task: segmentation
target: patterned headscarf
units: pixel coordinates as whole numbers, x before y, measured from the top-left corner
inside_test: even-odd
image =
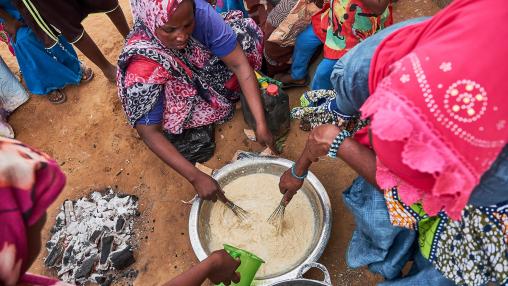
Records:
[[[46,210],[54,201],[62,190],[65,184],[65,176],[60,169],[57,163],[47,155],[37,151],[17,141],[0,137],[0,285],[16,285],[17,281],[26,280],[20,278],[28,268],[27,262],[28,258],[28,228],[36,223],[45,214]],[[54,285],[43,282],[35,285]],[[51,281],[47,279],[43,280],[39,279],[36,281]]]
[[[162,127],[165,131],[172,134],[181,134],[183,130],[207,125],[227,120],[231,117],[234,111],[234,104],[240,97],[240,93],[230,88],[225,84],[231,79],[233,74],[223,61],[212,53],[209,49],[192,37],[188,40],[186,48],[180,50],[167,48],[156,36],[155,30],[166,22],[171,16],[181,0],[168,1],[152,0],[136,0],[133,6],[136,22],[119,57],[117,77],[118,93],[130,124],[134,126],[137,120],[152,110],[161,94],[165,95]],[[261,55],[262,47],[262,32],[252,19],[244,18],[240,11],[231,11],[221,15],[226,23],[235,32],[237,40],[246,55],[249,62],[254,69],[259,69],[262,61]],[[130,65],[134,61],[138,61],[138,65]],[[211,11],[215,13],[210,6]],[[198,27],[203,29],[207,27]]]
[[[401,199],[408,205],[421,200],[426,213],[433,215],[444,209],[450,217],[458,219],[474,188],[479,184],[482,174],[489,168],[508,141],[508,99],[508,82],[505,76],[508,72],[508,54],[506,50],[508,43],[508,28],[498,26],[491,20],[505,18],[508,14],[508,8],[504,0],[486,0],[482,1],[456,1],[428,21],[401,30],[389,36],[380,46],[373,62],[385,61],[388,56],[407,50],[411,51],[387,68],[385,72],[371,73],[370,83],[373,94],[361,108],[363,117],[372,117],[371,128],[374,139],[374,147],[378,155],[377,182],[382,189],[398,186]],[[425,181],[427,187],[416,187],[407,181],[418,182],[417,178]],[[464,23],[482,23],[485,25],[468,25]],[[411,171],[421,175],[407,176]],[[477,13],[486,10],[492,13]],[[495,38],[496,44],[489,44]]]
[[[167,22],[178,6],[183,0],[133,0],[132,7],[135,21],[142,21],[149,30],[155,36],[155,30],[163,25]]]

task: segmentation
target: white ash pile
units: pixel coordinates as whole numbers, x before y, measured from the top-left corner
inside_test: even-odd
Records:
[[[116,194],[113,189],[109,188],[102,193],[98,192],[91,193],[90,198],[85,197],[75,201],[65,201],[56,219],[51,238],[46,245],[48,252],[45,262],[46,266],[57,270],[58,276],[61,280],[69,283],[84,284],[88,282],[96,283],[104,286],[109,285],[113,281],[125,277],[132,279],[137,276],[137,271],[132,269],[125,270],[135,262],[133,255],[134,238],[133,233],[134,217],[139,215],[137,197],[133,196]]]

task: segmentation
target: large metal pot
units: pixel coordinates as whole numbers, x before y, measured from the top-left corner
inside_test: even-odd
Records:
[[[313,206],[316,225],[312,243],[305,256],[300,259],[297,264],[288,266],[284,271],[270,276],[262,277],[257,277],[253,285],[272,285],[273,283],[296,278],[302,267],[307,264],[318,260],[324,251],[330,235],[331,219],[331,206],[329,198],[323,186],[319,181],[316,176],[310,172],[304,183],[300,192],[306,196]],[[257,173],[264,173],[273,174],[279,176],[291,166],[293,162],[285,159],[278,158],[257,157],[253,158],[248,158],[236,161],[216,171],[213,176],[222,187],[239,177]],[[194,202],[190,213],[189,224],[189,235],[194,252],[200,261],[204,260],[209,254],[207,234],[208,222],[211,207],[213,203],[197,199]]]
[[[332,286],[331,279],[328,271],[325,266],[319,263],[313,262],[304,265],[300,270],[296,278],[275,283],[269,286]],[[311,280],[303,278],[303,274],[312,268],[316,268],[322,271],[324,275],[324,280],[322,281]]]

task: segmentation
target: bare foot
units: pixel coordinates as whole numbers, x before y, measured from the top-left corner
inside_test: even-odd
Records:
[[[117,70],[115,66],[114,65],[110,65],[107,69],[102,70],[103,73],[108,80],[112,83],[116,83],[116,74]]]

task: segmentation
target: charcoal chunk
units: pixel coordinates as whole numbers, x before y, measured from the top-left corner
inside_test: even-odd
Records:
[[[97,259],[97,257],[98,256],[94,255],[93,256],[86,258],[78,269],[76,270],[75,275],[75,279],[78,280],[83,278],[87,278],[90,274],[95,263]]]
[[[74,244],[70,244],[65,250],[63,254],[63,257],[62,262],[63,266],[68,266],[68,265],[70,261],[73,256],[73,254]]]
[[[131,279],[135,279],[138,275],[139,271],[134,269],[130,269],[128,270],[123,273],[123,277],[133,280]]]
[[[97,244],[104,231],[99,229],[95,230],[94,230],[92,234],[90,236],[89,241],[94,244]]]
[[[101,249],[100,264],[102,265],[107,263],[108,256],[110,255],[113,245],[113,243],[114,237],[110,235],[104,235],[101,240]]]
[[[46,267],[52,267],[56,266],[58,262],[62,256],[64,251],[62,243],[58,242],[51,250],[48,255],[44,262]]]
[[[104,282],[99,285],[101,286],[109,286],[111,285],[113,281],[113,277],[112,275],[108,275],[105,279],[105,281]]]
[[[133,264],[135,261],[132,250],[130,246],[126,246],[125,248],[111,252],[111,254],[109,258],[113,267],[118,270],[121,270]]]
[[[107,278],[106,277],[106,276],[101,275],[97,274],[93,274],[95,275],[92,275],[92,281],[93,281],[98,284],[100,285],[105,282]]]
[[[116,221],[115,227],[115,231],[118,233],[121,233],[125,225],[125,218],[123,216],[119,216]]]

